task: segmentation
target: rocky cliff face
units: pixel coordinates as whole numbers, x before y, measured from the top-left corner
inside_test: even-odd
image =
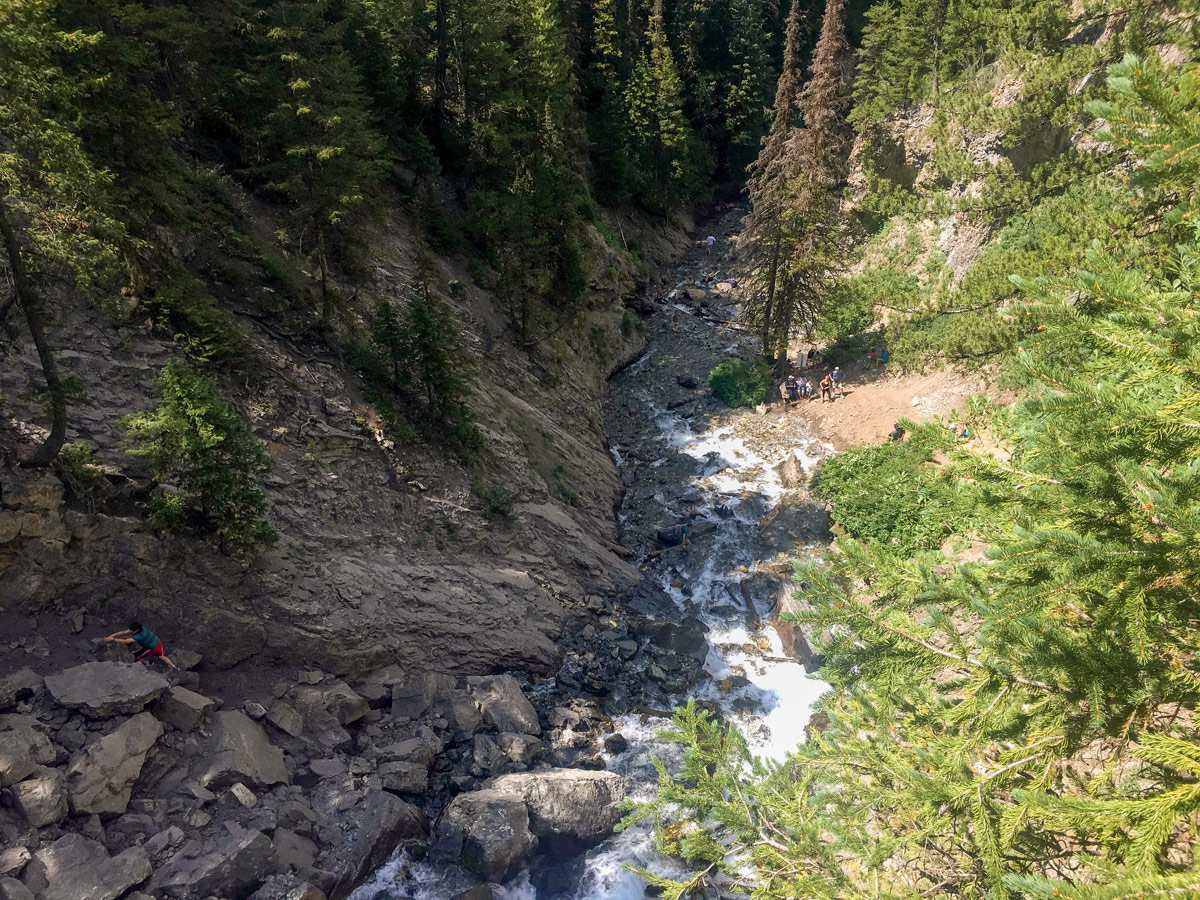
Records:
[[[450,461],[442,448],[418,443],[393,447],[384,438],[349,366],[311,329],[289,334],[269,310],[274,301],[267,278],[251,274],[222,300],[248,332],[247,362],[236,374],[214,373],[275,461],[269,487],[272,521],[283,537],[276,549],[246,568],[201,538],[155,533],[144,523],[144,500],[156,487],[138,463],[123,452],[122,415],[157,403],[155,377],[179,347],[134,317],[118,324],[94,310],[63,303],[52,333],[63,367],[82,380],[88,396],[72,408],[69,440],[93,443],[112,490],[100,503],[76,496],[60,473],[19,469],[10,460],[0,468],[0,611],[10,616],[53,612],[115,622],[140,614],[173,644],[202,648],[206,665],[223,668],[253,656],[260,662],[315,662],[334,672],[364,671],[388,663],[463,674],[513,669],[547,670],[558,656],[555,644],[567,609],[634,584],[638,576],[617,551],[615,517],[620,487],[604,438],[600,414],[607,374],[638,351],[642,336],[622,313],[639,277],[629,255],[600,250],[590,310],[571,327],[531,350],[514,347],[496,299],[470,283],[464,260],[440,260],[434,286],[456,307],[468,349],[480,362],[471,403],[486,436],[485,458],[470,471]],[[7,444],[36,433],[45,416],[35,389],[41,378],[33,350],[17,336],[0,371]],[[374,274],[355,288],[368,298],[407,299],[414,278],[410,236],[401,222],[381,233]],[[682,231],[644,231],[647,257],[666,258],[680,247]],[[512,493],[513,516],[489,519],[482,495],[493,485]],[[204,248],[178,251],[195,270],[206,265]]]

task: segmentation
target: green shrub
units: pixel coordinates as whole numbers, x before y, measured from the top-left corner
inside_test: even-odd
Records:
[[[707,382],[709,387],[730,407],[753,407],[765,402],[772,384],[770,368],[765,362],[759,361],[753,364],[735,358],[723,361],[710,371]]]
[[[953,442],[945,430],[934,425],[924,427],[902,442],[860,446],[829,457],[818,466],[813,482],[813,497],[833,503],[832,516],[851,536],[886,549],[895,556],[906,559],[921,551],[938,548],[950,531],[961,530],[964,524],[953,515],[949,486],[939,479],[931,462],[936,450]]]
[[[487,489],[484,499],[486,504],[485,511],[488,518],[511,519],[514,515],[514,506],[512,493],[501,485],[494,485]]]
[[[219,366],[234,363],[243,356],[245,347],[245,334],[217,304],[214,298],[193,278],[185,273],[175,276],[160,286],[151,298],[144,303],[154,324],[168,333],[199,363]]]
[[[167,364],[159,380],[163,399],[156,409],[127,416],[123,424],[134,440],[128,452],[147,461],[157,481],[175,486],[178,491],[155,498],[151,505],[152,520],[158,525],[177,529],[194,521],[215,533],[223,549],[240,558],[249,559],[274,545],[279,536],[267,521],[268,506],[261,479],[271,470],[271,461],[262,444],[253,435],[233,406],[220,397],[213,382],[174,360]]]
[[[369,340],[356,340],[351,343],[349,359],[362,376],[368,398],[384,418],[389,430],[403,421],[395,408],[397,404],[464,462],[472,462],[483,452],[483,437],[465,400],[470,388],[471,367],[458,342],[458,328],[450,308],[433,294],[415,298],[403,314],[388,300],[381,301],[376,308],[374,325]]]
[[[103,470],[94,460],[95,446],[83,441],[69,444],[62,448],[56,460],[56,468],[60,478],[75,497],[86,504],[90,512],[111,497],[113,492],[112,486]]]
[[[631,307],[625,307],[622,315],[621,326],[622,333],[627,337],[636,332],[643,332],[646,328],[646,323],[638,313]]]

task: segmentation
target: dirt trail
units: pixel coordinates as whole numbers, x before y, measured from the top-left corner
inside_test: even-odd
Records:
[[[885,440],[898,418],[904,416],[918,420],[940,417],[948,423],[959,419],[965,411],[968,397],[985,391],[986,381],[981,375],[964,375],[948,371],[921,374],[896,370],[889,371],[878,364],[868,366],[865,360],[844,367],[846,388],[844,397],[837,397],[833,402],[803,401],[788,405],[781,402],[773,403],[768,415],[802,416],[820,436],[839,450],[866,443],[879,443]],[[819,380],[829,368],[822,366],[812,366],[805,373]]]
[[[866,443],[878,443],[884,441],[901,415],[920,420],[940,417],[947,423],[960,419],[966,411],[968,397],[987,391],[987,379],[978,374],[968,374],[947,370],[924,373],[903,371],[894,364],[869,363],[865,356],[842,366],[845,373],[846,394],[831,403],[814,400],[785,405],[777,392],[772,392],[766,415],[802,417],[818,436],[840,450]],[[735,207],[727,208],[698,228],[696,250],[670,270],[675,289],[662,300],[684,304],[714,320],[728,320],[737,316],[735,305],[743,299],[752,274],[736,249],[745,208]],[[803,370],[815,384],[833,367],[820,362]],[[711,253],[704,248],[704,237],[710,233],[717,238]],[[699,289],[697,299],[689,298],[688,291]]]

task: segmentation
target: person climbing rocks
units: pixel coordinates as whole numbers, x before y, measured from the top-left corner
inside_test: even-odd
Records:
[[[686,523],[681,526],[681,548],[685,551],[690,550],[691,543],[689,533],[689,527]]]
[[[826,374],[820,383],[821,401],[825,403],[827,396],[830,403],[833,402],[833,390],[835,383],[830,372]]]
[[[706,254],[711,255],[716,239],[714,235],[710,235],[705,239],[706,249]]]
[[[116,632],[104,638],[105,642],[137,645],[140,649],[137,653],[135,660],[140,661],[147,657],[158,657],[171,668],[176,668],[175,664],[164,654],[163,643],[159,637],[139,622],[132,622],[127,630]]]
[[[787,393],[787,397],[788,403],[799,400],[799,384],[794,374],[789,374],[786,379],[785,386]]]

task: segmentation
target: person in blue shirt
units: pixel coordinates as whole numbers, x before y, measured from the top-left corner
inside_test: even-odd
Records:
[[[839,391],[839,396],[844,397],[844,385],[843,374],[840,369],[840,367],[835,367],[831,375],[835,388]]]
[[[133,645],[137,645],[135,661],[140,661],[147,657],[158,657],[171,668],[176,668],[175,664],[163,653],[163,643],[159,637],[139,622],[132,622],[127,630],[117,632],[104,638],[104,642],[113,642]]]

